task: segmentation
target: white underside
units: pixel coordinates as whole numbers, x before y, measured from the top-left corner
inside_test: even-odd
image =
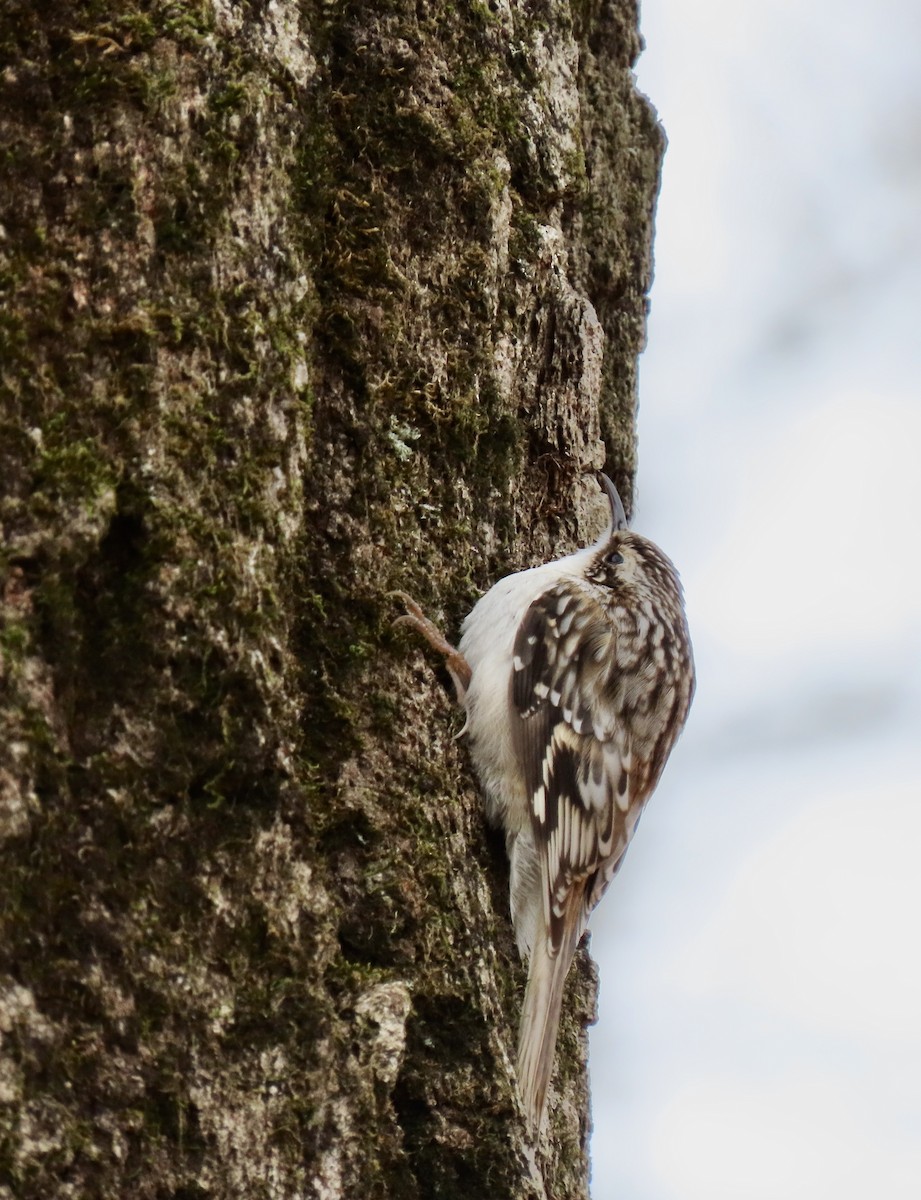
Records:
[[[521,956],[528,957],[537,929],[542,927],[542,893],[539,864],[534,845],[529,803],[520,766],[514,754],[510,721],[511,684],[515,635],[529,607],[542,593],[566,577],[582,584],[584,564],[596,548],[592,546],[566,558],[504,577],[485,594],[464,621],[459,648],[471,668],[472,678],[464,700],[467,713],[466,727],[475,767],[486,792],[488,816],[504,829],[511,868],[511,914]]]

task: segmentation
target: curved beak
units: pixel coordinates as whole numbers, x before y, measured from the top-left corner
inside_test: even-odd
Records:
[[[625,512],[619,493],[611,480],[605,473],[598,472],[601,485],[607,494],[611,507],[611,532],[627,528]]]

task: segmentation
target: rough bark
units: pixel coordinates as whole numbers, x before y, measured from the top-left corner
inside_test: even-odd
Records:
[[[584,1031],[595,1005],[591,964],[583,953],[569,987],[548,1136],[532,1147],[515,1100],[513,1059],[524,976],[509,931],[503,844],[484,824],[449,694],[421,651],[391,631],[390,588],[407,589],[452,632],[475,597],[501,574],[563,551],[596,532],[603,506],[589,472],[605,463],[628,496],[633,480],[636,358],[642,344],[661,133],[633,83],[637,13],[631,0],[469,3],[256,1],[6,3],[0,9],[3,237],[0,246],[2,657],[0,732],[0,1195],[8,1197],[408,1197],[585,1197],[588,1125]]]

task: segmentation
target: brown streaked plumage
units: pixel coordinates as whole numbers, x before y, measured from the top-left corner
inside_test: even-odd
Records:
[[[594,545],[562,559],[501,579],[478,603],[464,622],[461,644],[456,651],[405,596],[410,615],[400,619],[414,626],[446,657],[466,712],[471,757],[486,793],[488,814],[504,828],[511,865],[511,910],[520,952],[530,963],[519,1034],[519,1090],[532,1125],[540,1126],[551,1076],[565,978],[588,919],[614,875],[688,713],[694,689],[694,667],[679,578],[671,562],[653,543],[628,529],[614,484],[601,476],[611,507],[610,527]]]

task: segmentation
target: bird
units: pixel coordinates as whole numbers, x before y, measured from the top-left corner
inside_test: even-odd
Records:
[[[503,830],[510,864],[510,911],[519,953],[529,968],[519,1027],[517,1071],[519,1096],[531,1128],[540,1131],[546,1111],[566,977],[590,916],[611,883],[688,714],[695,687],[695,669],[680,579],[672,562],[653,542],[628,528],[623,503],[609,476],[597,473],[610,505],[609,525],[593,544],[556,560],[503,577],[485,593],[462,623],[460,644],[455,648],[406,592],[394,593],[407,610],[395,623],[413,627],[443,658],[467,718],[462,732],[485,798],[486,816]]]

